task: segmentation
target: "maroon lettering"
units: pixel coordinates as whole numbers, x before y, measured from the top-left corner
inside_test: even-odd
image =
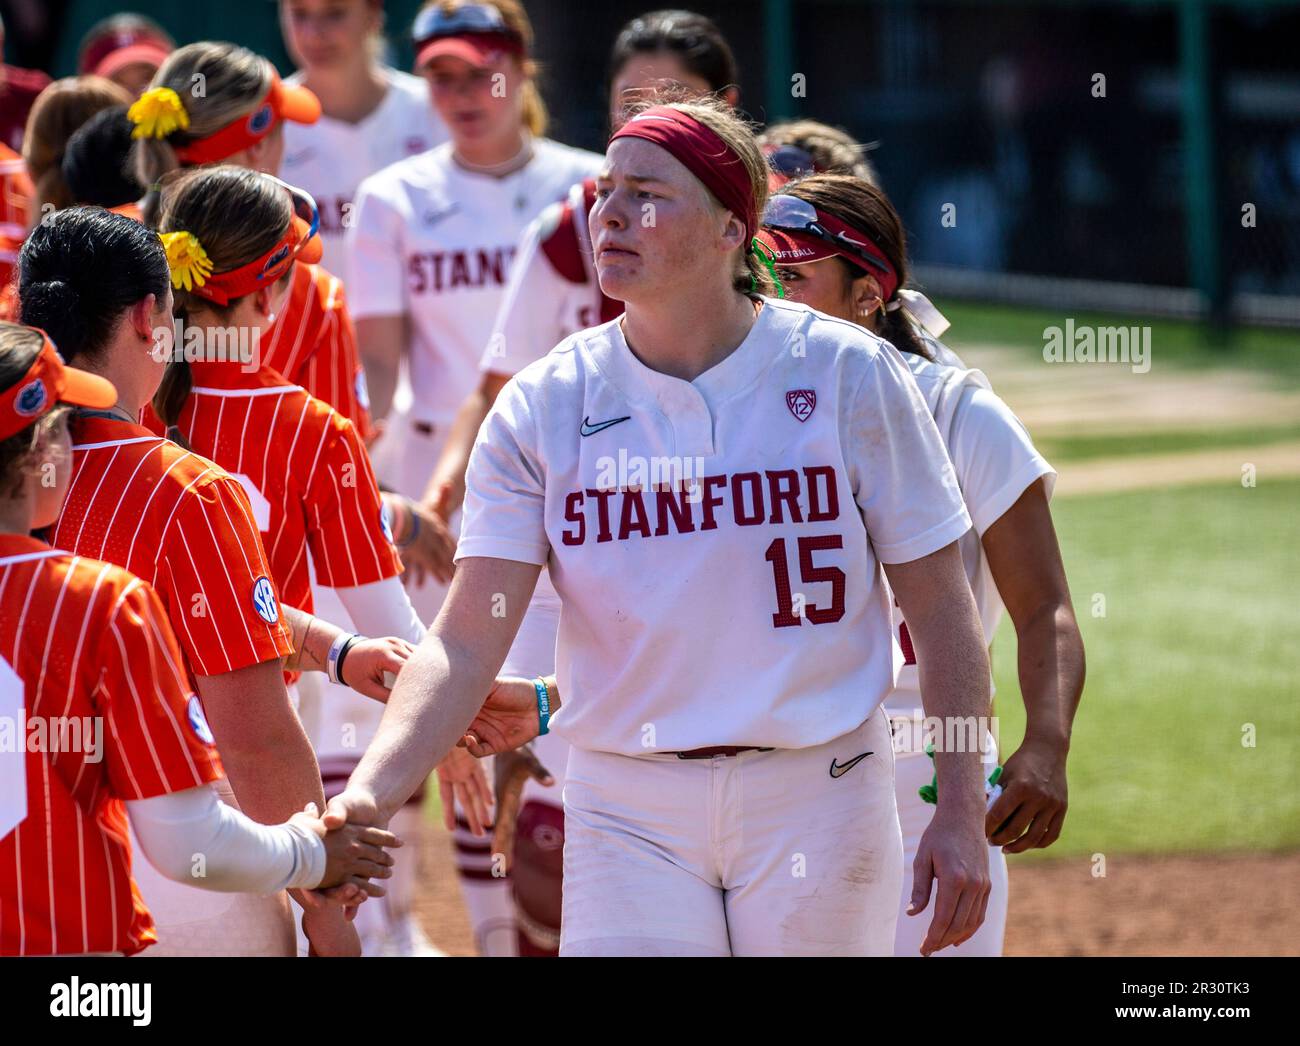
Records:
[[[727,484],[727,477],[723,475],[705,477],[703,484],[703,509],[704,521],[701,526],[701,530],[710,530],[718,528],[714,515],[714,509],[723,505],[723,500],[721,496],[714,496],[710,492],[713,487],[724,488]]]
[[[839,510],[836,473],[832,466],[815,466],[803,468],[808,490],[808,498],[809,510],[807,518],[808,523],[830,521],[838,518]],[[818,482],[819,478],[824,480],[825,509],[822,506],[822,490]]]
[[[613,537],[610,529],[609,510],[608,504],[615,491],[611,490],[601,490],[587,489],[585,492],[587,496],[597,498],[598,522],[599,526],[597,539],[598,543],[611,541]]]
[[[800,483],[798,473],[792,469],[786,470],[766,471],[769,489],[769,497],[771,504],[771,514],[770,523],[774,525],[782,524],[786,521],[781,505],[788,507],[790,523],[803,523],[803,516],[798,499]]]
[[[763,523],[765,515],[762,490],[762,477],[756,472],[733,474],[731,482],[731,490],[735,520],[738,526],[750,526]],[[744,485],[749,485],[751,491],[752,511],[746,512]]]
[[[451,273],[449,283],[450,289],[462,286],[473,286],[469,268],[465,253],[460,250],[452,254]]]
[[[641,490],[629,490],[624,493],[622,499],[622,508],[618,538],[625,541],[635,529],[643,538],[651,536],[651,531],[643,496]]]
[[[408,273],[410,280],[410,289],[413,294],[420,294],[425,292],[427,288],[427,279],[422,262],[424,255],[414,254],[408,258]]]
[[[576,524],[576,531],[565,530],[562,535],[562,543],[571,546],[582,545],[585,540],[585,516],[583,512],[584,495],[582,491],[574,491],[567,495],[565,502],[565,520]]]
[[[672,516],[672,529],[678,533],[688,533],[696,531],[686,488],[674,491],[670,490],[660,490],[656,492],[657,525],[655,531],[655,536],[663,536],[669,533],[669,516]]]

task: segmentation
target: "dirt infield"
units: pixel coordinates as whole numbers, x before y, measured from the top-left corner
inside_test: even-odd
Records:
[[[1109,956],[1300,955],[1300,853],[1277,855],[1142,857],[1111,856],[1104,878],[1093,878],[1091,861],[1085,857],[1057,860],[1014,860],[1011,866],[1011,905],[1005,954],[1025,956]],[[438,947],[452,956],[472,955],[476,953],[455,880],[450,839],[441,829],[431,830],[422,852],[424,866],[417,908],[427,935]]]

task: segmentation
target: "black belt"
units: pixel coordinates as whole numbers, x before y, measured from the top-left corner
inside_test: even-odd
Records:
[[[717,746],[684,751],[680,751],[673,753],[680,759],[687,760],[706,759],[721,756],[734,756],[747,751],[770,751],[774,749],[754,746]]]

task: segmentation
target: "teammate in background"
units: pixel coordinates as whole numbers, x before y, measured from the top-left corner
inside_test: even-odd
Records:
[[[23,158],[34,186],[34,195],[28,221],[33,225],[49,212],[70,206],[74,201],[64,181],[61,164],[70,137],[94,115],[102,110],[131,102],[128,93],[118,85],[100,77],[80,76],[58,80],[42,93],[30,112],[23,145]]]
[[[876,186],[879,178],[865,155],[870,147],[862,145],[841,129],[814,120],[802,119],[782,122],[768,126],[757,139],[772,171],[769,187],[774,191],[790,179],[817,173],[835,173],[851,175]]]
[[[108,410],[118,399],[112,384],[96,375],[63,366],[53,345],[38,330],[0,322],[0,592],[0,714],[47,726],[81,742],[52,752],[23,745],[0,756],[0,955],[134,954],[156,940],[152,920],[131,878],[131,852],[126,829],[128,815],[147,858],[169,877],[215,891],[276,891],[338,884],[355,876],[387,878],[392,860],[380,847],[401,845],[389,832],[326,834],[313,805],[278,827],[263,827],[217,799],[210,786],[223,772],[198,700],[190,692],[181,654],[160,601],[151,586],[118,566],[62,552],[28,535],[55,522],[69,487],[72,458],[65,406]],[[192,861],[197,852],[205,856],[204,876],[194,877]],[[71,647],[51,657],[52,647],[65,639]],[[62,730],[73,723],[85,733]]]
[[[312,802],[324,803],[316,762],[286,694],[281,661],[320,671],[338,631],[280,606],[248,498],[238,481],[212,463],[155,435],[135,422],[163,376],[167,353],[159,350],[159,331],[170,332],[172,295],[166,255],[157,236],[136,221],[98,209],[72,207],[37,225],[19,255],[22,318],[57,337],[64,358],[113,382],[119,401],[107,410],[77,411],[70,424],[74,467],[70,491],[51,533],[51,544],[77,554],[118,564],[147,581],[160,595],[221,752],[228,780],[220,785],[223,797],[263,824],[279,823]],[[163,933],[161,950],[250,954],[292,954],[293,931],[287,897],[242,895],[224,899],[158,881],[146,892]],[[398,669],[402,660],[383,639],[351,651],[348,679],[381,699],[383,672]],[[354,931],[336,907],[304,912],[304,927],[319,952],[345,954],[358,949]],[[292,636],[286,617],[296,620]]]
[[[517,372],[575,332],[621,315],[623,304],[604,297],[597,282],[587,225],[596,187],[594,176],[574,186],[566,200],[550,205],[526,230],[518,247],[503,300],[479,364],[480,382],[460,406],[426,496],[426,506],[446,518],[460,507],[464,494],[464,477],[476,435],[502,387]],[[511,832],[507,812],[517,808],[513,853],[508,853],[510,887],[514,901],[520,955],[551,956],[558,955],[561,907],[563,824],[562,786],[569,746],[556,734],[547,734],[532,745],[533,759],[523,750],[502,754],[493,761],[497,788],[497,836]],[[661,90],[682,96],[712,94],[734,105],[738,100],[739,73],[730,47],[712,20],[691,12],[668,10],[640,15],[622,28],[614,44],[609,67],[610,129],[622,124],[625,110]],[[502,673],[527,679],[553,674],[560,604],[547,572],[543,571]],[[541,782],[544,767],[552,783]]]
[[[887,593],[892,587],[911,623],[930,715],[977,716],[988,706],[988,661],[955,541],[971,526],[940,438],[899,353],[862,329],[761,295],[773,286],[752,242],[767,193],[767,166],[748,128],[728,109],[699,101],[657,106],[631,117],[611,140],[590,222],[601,289],[627,304],[623,318],[573,336],[511,379],[486,420],[470,463],[457,571],[446,606],[395,685],[379,734],[326,819],[382,824],[473,721],[476,752],[496,750],[490,720],[506,718],[525,739],[548,727],[546,692],[513,712],[475,701],[505,658],[542,564],[549,564],[562,604],[556,666],[564,700],[555,722],[573,746],[565,789],[564,954],[891,954],[902,865],[888,722],[879,705],[893,685],[894,650]],[[979,753],[939,752],[939,808],[922,846],[938,875],[939,894],[926,952],[963,940],[978,928],[989,888]],[[666,460],[677,465],[655,482],[643,463]],[[502,618],[486,611],[491,593],[501,593]]]
[[[530,219],[600,165],[598,156],[545,139],[546,111],[533,76],[532,29],[519,0],[474,3],[446,1],[426,4],[415,20],[416,69],[427,79],[435,110],[450,131],[451,141],[367,177],[359,189],[349,251],[349,287],[376,417],[387,419],[373,450],[376,472],[386,485],[419,504],[458,408],[478,381],[477,368],[503,295],[517,241]],[[480,952],[511,955],[516,951],[508,883],[492,874],[490,842],[482,836],[490,796],[461,812],[455,837],[464,894]],[[410,557],[412,598],[423,620],[432,621],[444,597],[451,569],[454,522],[423,515],[416,527],[400,519],[397,536],[415,529],[432,553]],[[474,765],[458,751],[439,774],[444,789],[473,775]]]
[[[149,85],[152,78],[175,46],[175,41],[160,25],[145,16],[127,12],[113,15],[98,22],[85,34],[79,49],[78,72],[83,75],[93,75],[110,79],[128,91],[132,100],[138,98]]]
[[[179,169],[224,162],[276,175],[283,155],[286,123],[313,124],[322,112],[317,97],[304,87],[283,83],[269,60],[228,43],[201,42],[182,47],[168,56],[149,89],[130,110],[138,138],[133,155],[137,178],[154,190],[166,175]],[[288,295],[260,345],[262,362],[341,412],[365,439],[370,429],[366,392],[353,329],[340,280],[319,265],[294,265]],[[158,218],[158,192],[152,190],[143,207],[148,222],[156,226]],[[192,84],[204,83],[204,94],[194,94]]]
[[[352,219],[357,188],[365,177],[399,160],[425,151],[447,139],[447,132],[432,108],[426,84],[418,77],[393,69],[382,62],[384,13],[382,0],[279,0],[280,20],[286,48],[299,70],[286,81],[309,89],[321,100],[322,117],[312,125],[289,124],[285,131],[285,152],[282,173],[286,180],[310,192],[320,207],[324,265],[332,272],[347,275],[345,230]]]
[[[14,151],[21,151],[26,122],[31,108],[38,96],[51,82],[51,78],[43,71],[26,69],[6,64],[0,58],[0,145]],[[0,17],[0,53],[3,49],[5,33],[3,19]]]
[[[34,191],[21,156],[0,142],[0,320],[16,319],[18,308],[14,282],[18,252],[29,228],[29,212]]]
[[[310,579],[333,592],[357,629],[370,634],[396,635],[417,643],[425,631],[398,576],[402,567],[388,535],[381,499],[364,446],[349,421],[271,369],[246,367],[237,361],[174,361],[153,404],[160,420],[195,449],[240,477],[258,511],[272,570],[284,600],[304,610],[314,607]],[[255,332],[267,324],[299,258],[308,263],[320,252],[311,199],[276,179],[228,165],[186,173],[165,187],[161,228],[178,291],[174,310],[187,327],[209,332],[231,329]],[[472,796],[486,795],[486,781],[473,767],[451,790],[473,789]],[[379,916],[407,923],[407,939],[416,932],[409,910],[379,905]],[[405,950],[424,948],[417,935],[404,944]],[[352,743],[362,747],[368,739],[357,734]],[[418,809],[407,816],[418,823]],[[340,666],[348,648],[338,652]]]
[[[101,206],[141,221],[144,217],[138,202],[144,195],[144,188],[135,177],[130,159],[134,125],[127,115],[127,106],[119,105],[96,113],[70,137],[63,155],[62,174],[70,196],[75,204]]]
[[[1027,431],[979,372],[934,361],[953,357],[934,337],[947,325],[930,319],[933,335],[915,317],[935,315],[928,303],[907,291],[908,269],[903,225],[884,193],[862,180],[836,175],[817,175],[789,183],[769,203],[760,239],[774,254],[787,297],[874,332],[902,351],[949,452],[973,526],[958,542],[987,643],[992,641],[1005,603],[1017,632],[1019,677],[1026,710],[1025,741],[1008,759],[999,782],[1002,791],[986,815],[993,887],[984,924],[972,938],[943,955],[1001,955],[1007,910],[1007,871],[1004,853],[1049,846],[1059,837],[1067,806],[1066,764],[1071,728],[1084,683],[1084,653],[1048,504],[1056,473],[1035,449]],[[895,622],[906,665],[885,703],[895,733],[897,794],[905,848],[905,874],[900,909],[921,908],[925,890],[912,888],[918,847],[936,809],[919,798],[918,789],[932,781],[933,766],[924,753],[918,658],[907,621],[895,610]],[[916,955],[925,929],[921,919],[899,918],[895,955]],[[986,774],[998,760],[989,737]]]

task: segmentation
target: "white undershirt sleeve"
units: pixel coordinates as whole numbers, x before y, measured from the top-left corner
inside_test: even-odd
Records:
[[[126,802],[127,814],[145,856],[158,871],[171,880],[214,891],[268,894],[291,888],[314,888],[324,876],[327,859],[324,844],[319,836],[290,823],[272,826],[258,824],[236,809],[220,801],[209,785]]]
[[[343,604],[356,630],[363,635],[374,638],[392,636],[403,638],[416,645],[423,639],[426,631],[411,603],[407,591],[397,576],[364,585],[332,589]]]

